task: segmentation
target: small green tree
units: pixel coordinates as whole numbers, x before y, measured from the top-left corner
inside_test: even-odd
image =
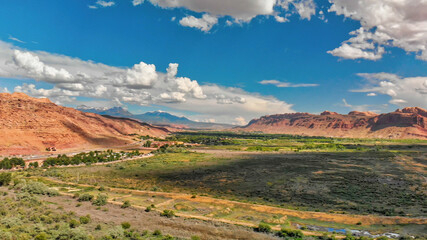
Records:
[[[93,195],[86,193],[79,195],[78,200],[78,201],[82,202],[83,201],[91,201],[94,197]]]
[[[86,216],[79,217],[81,218],[79,219],[81,224],[88,224],[89,223],[91,219],[90,220],[90,215],[86,215]]]
[[[124,201],[121,207],[122,208],[127,208],[131,206],[130,201],[126,200],[127,201]]]
[[[165,210],[159,215],[161,216],[168,217],[166,218],[171,218],[175,216],[175,214],[173,210]]]
[[[10,173],[0,173],[0,186],[5,186],[9,185],[10,181],[11,183],[12,178],[12,174]]]
[[[271,226],[265,223],[261,222],[256,229],[257,233],[258,232],[270,233],[272,231]]]
[[[107,204],[108,196],[104,194],[98,194],[97,198],[94,200],[92,204],[96,206],[103,206]]]
[[[125,229],[129,229],[131,226],[132,225],[128,222],[125,222],[121,223],[122,228]]]

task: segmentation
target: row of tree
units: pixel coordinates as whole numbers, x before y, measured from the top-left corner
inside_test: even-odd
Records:
[[[84,164],[89,164],[103,162],[110,162],[142,155],[138,150],[130,152],[123,152],[125,151],[117,152],[113,152],[111,149],[106,151],[93,151],[85,153],[80,153],[70,157],[63,154],[56,157],[52,157],[45,160],[42,167],[57,166],[75,165]]]
[[[4,158],[4,159],[0,161],[0,169],[11,169],[17,167],[25,167],[25,162],[22,158],[18,158],[14,157],[12,158]]]

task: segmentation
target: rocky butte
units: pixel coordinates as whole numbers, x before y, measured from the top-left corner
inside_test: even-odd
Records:
[[[54,147],[59,150],[69,149],[74,150],[93,149],[99,147],[106,147],[122,145],[134,142],[132,134],[148,135],[160,137],[167,134],[167,129],[156,127],[132,119],[107,117],[92,113],[86,113],[70,108],[59,106],[53,103],[47,98],[41,99],[33,98],[21,93],[0,93],[0,155],[21,154],[37,154],[44,151],[48,147]]]
[[[237,131],[258,132],[281,134],[289,134],[315,136],[336,137],[363,138],[409,139],[427,139],[427,110],[417,107],[408,107],[394,112],[382,114],[378,114],[371,112],[363,112],[353,111],[345,115],[334,112],[326,111],[318,115],[306,113],[296,113],[269,115],[250,121],[247,126],[236,128]]]

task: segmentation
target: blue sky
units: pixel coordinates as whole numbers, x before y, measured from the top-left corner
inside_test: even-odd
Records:
[[[279,0],[267,0],[265,6],[257,0],[238,0],[244,4],[236,4],[225,10],[215,4],[226,0],[181,1],[179,6],[174,5],[168,0],[152,0],[141,2],[128,0],[102,1],[44,0],[40,1],[20,0],[8,0],[0,2],[0,49],[6,52],[0,59],[8,64],[0,64],[0,90],[12,92],[18,90],[36,97],[48,97],[60,104],[68,106],[86,105],[96,107],[122,105],[137,113],[155,110],[164,110],[198,120],[241,124],[261,115],[294,111],[318,113],[327,110],[344,113],[354,110],[386,112],[400,107],[411,106],[427,107],[427,53],[423,52],[427,45],[427,29],[420,27],[413,34],[421,39],[409,41],[401,32],[409,25],[403,25],[397,30],[385,30],[389,21],[386,17],[395,13],[389,10],[382,23],[376,18],[384,11],[372,12],[367,11],[368,5],[349,4],[345,1]],[[64,80],[59,73],[47,76],[46,71],[36,72],[34,68],[40,62],[57,70],[64,69],[74,80]],[[408,9],[408,16],[401,16],[400,22],[420,26],[427,21],[427,17],[411,20]],[[178,74],[172,76],[171,80],[165,80],[169,63],[179,63]],[[107,71],[96,66],[84,67],[90,60],[118,70]],[[148,66],[154,66],[158,75],[149,79],[145,77],[155,73]],[[334,6],[354,12],[350,15],[345,11],[333,10]],[[81,84],[72,91],[65,84]],[[405,6],[391,5],[387,7],[406,10]],[[134,70],[138,73],[134,78],[125,75]],[[97,94],[92,94],[101,85],[106,87]],[[85,80],[75,77],[80,73],[85,73]],[[349,33],[362,28],[361,33],[354,35]],[[209,16],[210,23],[205,22],[203,15]],[[280,22],[276,17],[286,18],[286,22]],[[141,62],[145,64],[140,68],[133,67]],[[124,89],[119,93],[111,93],[116,89]],[[114,76],[121,75],[116,79],[110,78],[112,71]],[[60,59],[74,59],[66,63]],[[269,10],[268,2],[274,5]],[[427,4],[419,2],[421,8]],[[185,25],[183,19],[189,19]],[[186,76],[187,80],[178,79]],[[360,37],[351,41],[354,36]]]

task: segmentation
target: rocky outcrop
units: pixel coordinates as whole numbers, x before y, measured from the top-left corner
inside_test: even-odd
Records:
[[[237,131],[243,131],[273,133],[334,137],[372,138],[392,138],[401,139],[410,138],[427,139],[427,111],[421,108],[415,107],[410,108],[406,108],[389,113],[381,114],[370,112],[365,112],[353,111],[346,115],[339,114],[334,112],[325,111],[319,115],[304,113],[279,114],[266,116],[250,121],[248,125],[240,128],[236,128]]]
[[[46,147],[54,147],[60,151],[66,149],[81,149],[97,147],[105,147],[121,145],[133,142],[132,134],[162,136],[167,134],[167,130],[149,125],[138,121],[124,118],[120,119],[107,118],[97,114],[91,113],[86,113],[70,108],[59,106],[53,103],[48,99],[42,99],[32,98],[22,93],[0,93],[0,155],[19,154],[30,154],[43,152]]]

